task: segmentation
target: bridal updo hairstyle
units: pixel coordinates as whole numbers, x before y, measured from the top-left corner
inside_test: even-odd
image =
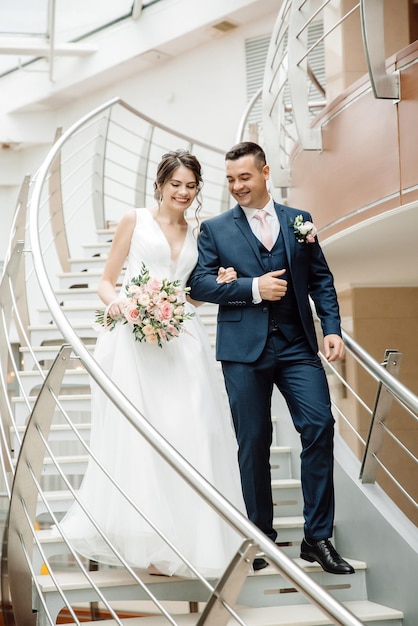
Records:
[[[194,175],[197,187],[196,199],[197,205],[195,211],[196,226],[195,229],[198,234],[199,228],[199,213],[202,206],[202,201],[200,195],[203,183],[200,163],[196,157],[186,150],[181,149],[169,152],[163,155],[157,169],[156,179],[154,183],[154,196],[158,203],[161,201],[161,194],[160,190],[164,185],[172,176],[175,170],[182,165],[189,169]]]
[[[163,155],[157,169],[156,180],[154,183],[154,197],[158,202],[160,199],[160,190],[171,177],[176,169],[182,165],[189,169],[194,174],[197,187],[197,192],[199,193],[203,185],[203,181],[201,171],[201,165],[197,158],[189,152],[182,149],[174,150]],[[202,204],[198,198],[199,206]]]

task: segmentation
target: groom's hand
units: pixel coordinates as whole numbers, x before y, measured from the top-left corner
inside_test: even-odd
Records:
[[[287,281],[279,277],[284,274],[286,270],[282,269],[265,274],[259,277],[258,282],[258,286],[260,295],[263,300],[272,301],[278,301],[286,294],[287,288]]]

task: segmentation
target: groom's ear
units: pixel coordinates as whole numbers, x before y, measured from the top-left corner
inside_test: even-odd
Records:
[[[270,166],[267,164],[263,166],[263,170],[262,170],[264,177],[266,181],[269,179],[270,175]]]

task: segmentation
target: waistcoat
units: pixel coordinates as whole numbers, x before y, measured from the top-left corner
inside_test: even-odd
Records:
[[[279,278],[287,280],[287,290],[286,294],[280,301],[274,302],[265,302],[269,308],[270,329],[279,329],[288,341],[303,333],[303,328],[301,323],[296,299],[291,277],[289,270],[282,232],[280,229],[279,235],[271,251],[268,251],[260,241],[259,248],[265,270],[267,272],[285,269],[286,273]]]

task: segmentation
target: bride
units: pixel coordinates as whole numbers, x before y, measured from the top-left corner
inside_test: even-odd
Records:
[[[103,392],[92,383],[91,449],[100,462],[144,516],[139,515],[91,459],[78,495],[98,526],[130,565],[156,574],[191,576],[191,571],[154,529],[154,525],[190,562],[203,576],[216,577],[221,574],[242,542],[242,538],[170,467],[121,414]],[[184,321],[184,331],[160,347],[155,343],[136,341],[130,325],[116,322],[112,330],[103,330],[96,341],[95,358],[106,373],[153,426],[217,489],[245,515],[237,459],[237,446],[225,394],[208,339],[192,301],[186,303],[187,312],[195,314]],[[178,150],[164,155],[158,166],[155,187],[156,206],[128,211],[118,225],[98,289],[99,295],[110,318],[117,320],[126,305],[125,286],[140,273],[144,263],[152,277],[179,281],[183,289],[197,259],[196,229],[186,221],[186,211],[196,199],[200,209],[199,192],[202,183],[201,168],[197,158],[186,151]],[[74,503],[60,524],[65,534],[84,557],[108,564],[121,563],[78,504]],[[222,284],[236,279],[234,270],[220,268],[218,281]],[[126,270],[122,288],[118,293],[117,282],[125,263]]]

